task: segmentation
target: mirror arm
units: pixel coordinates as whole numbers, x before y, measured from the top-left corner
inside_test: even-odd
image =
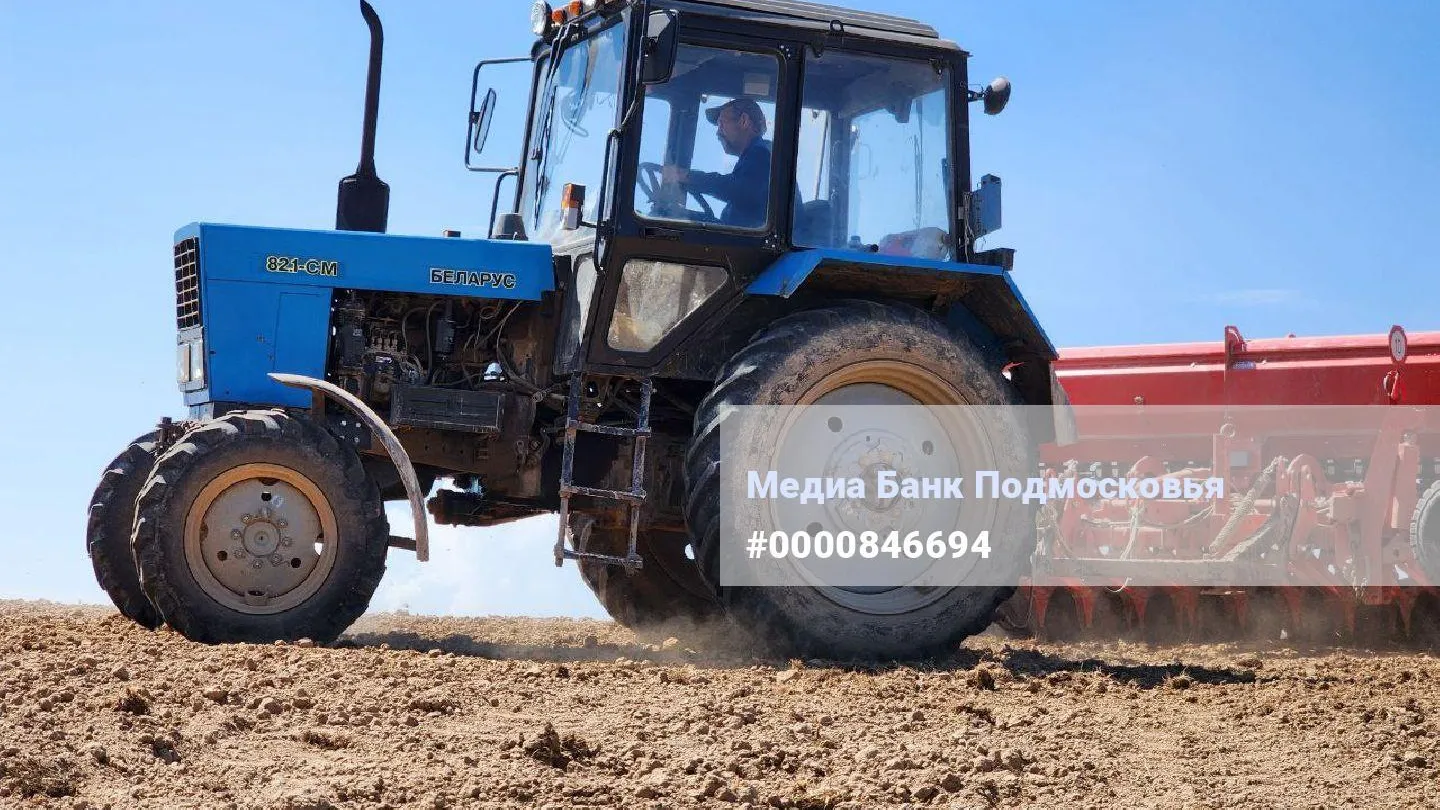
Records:
[[[467,132],[465,144],[464,164],[470,171],[481,171],[494,172],[507,170],[500,168],[476,168],[471,165],[471,146],[473,142],[476,113],[475,104],[478,94],[478,78],[482,69],[488,65],[508,64],[534,61],[529,57],[512,57],[483,60],[477,63],[472,74],[472,85],[470,99],[469,115],[467,119]]]
[[[498,207],[501,187],[505,178],[509,176],[519,177],[519,168],[500,169],[494,185],[490,215],[487,226],[487,238],[490,238],[493,234],[495,226],[495,221],[498,214]]]

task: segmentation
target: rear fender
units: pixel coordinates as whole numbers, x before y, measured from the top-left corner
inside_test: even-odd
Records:
[[[1005,268],[992,265],[940,261],[903,256],[862,253],[847,250],[815,249],[792,252],[776,260],[746,288],[749,295],[789,298],[801,290],[891,298],[945,301],[942,319],[955,331],[967,335],[994,365],[1008,369],[1012,382],[1027,405],[1050,406],[1050,418],[1032,419],[1032,430],[1038,441],[1067,444],[1074,439],[1074,422],[1069,403],[1051,365],[1059,355]],[[1037,408],[1030,415],[1040,417],[1044,412]]]

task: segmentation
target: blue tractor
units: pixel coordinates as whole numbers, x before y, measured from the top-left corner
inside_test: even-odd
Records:
[[[394,548],[429,558],[428,523],[481,527],[558,512],[557,566],[570,559],[609,614],[636,630],[722,620],[782,654],[890,658],[931,654],[985,628],[1014,587],[774,588],[732,586],[719,578],[721,423],[736,406],[841,402],[1060,406],[1052,365],[1056,353],[1011,280],[1012,250],[977,250],[977,239],[999,226],[999,178],[970,176],[968,132],[972,106],[998,114],[1010,94],[1004,79],[970,90],[966,52],[921,22],[789,0],[578,0],[556,8],[536,2],[531,54],[476,66],[466,136],[466,168],[497,174],[488,237],[387,235],[388,189],[373,164],[383,32],[373,8],[361,2],[371,45],[360,167],[340,183],[335,230],[297,230],[200,223],[181,227],[174,239],[178,384],[190,412],[136,439],[106,470],[90,506],[87,547],[98,580],[124,614],[150,628],[165,623],[197,642],[333,641],[366,610]],[[528,62],[532,79],[523,149],[516,165],[481,166],[497,95],[482,80],[489,65]],[[1057,423],[1015,416],[974,466],[998,470],[1005,459],[1029,463]],[[407,500],[415,516],[413,537],[392,537],[384,502]],[[1005,553],[1019,566],[1030,556],[1034,526],[1017,518]]]

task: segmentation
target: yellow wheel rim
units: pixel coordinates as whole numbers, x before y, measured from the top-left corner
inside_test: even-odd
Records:
[[[190,507],[184,524],[184,553],[189,570],[205,593],[225,607],[241,613],[260,615],[284,612],[303,603],[317,592],[333,568],[339,539],[334,510],[317,485],[303,474],[283,465],[261,463],[238,466],[216,477],[203,488]]]

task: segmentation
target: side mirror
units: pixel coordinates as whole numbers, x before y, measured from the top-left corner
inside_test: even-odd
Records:
[[[487,140],[497,98],[494,88],[487,90],[478,110],[471,108],[469,124],[472,133],[470,144],[471,151],[476,155],[482,153]]]
[[[473,70],[465,144],[464,163],[468,171],[492,173],[513,171],[513,169],[478,166],[472,163],[472,157],[480,155],[485,146],[489,136],[491,122],[497,106],[497,94],[493,87],[487,88],[481,96],[479,78],[483,69],[490,66],[524,63],[534,64],[530,56],[481,60]]]
[[[989,115],[999,114],[1007,105],[1011,94],[1011,83],[1004,77],[998,77],[992,81],[982,93],[984,112]]]
[[[640,73],[640,84],[651,85],[666,83],[671,78],[676,61],[678,38],[678,14],[670,10],[658,10],[650,13],[648,20]]]

